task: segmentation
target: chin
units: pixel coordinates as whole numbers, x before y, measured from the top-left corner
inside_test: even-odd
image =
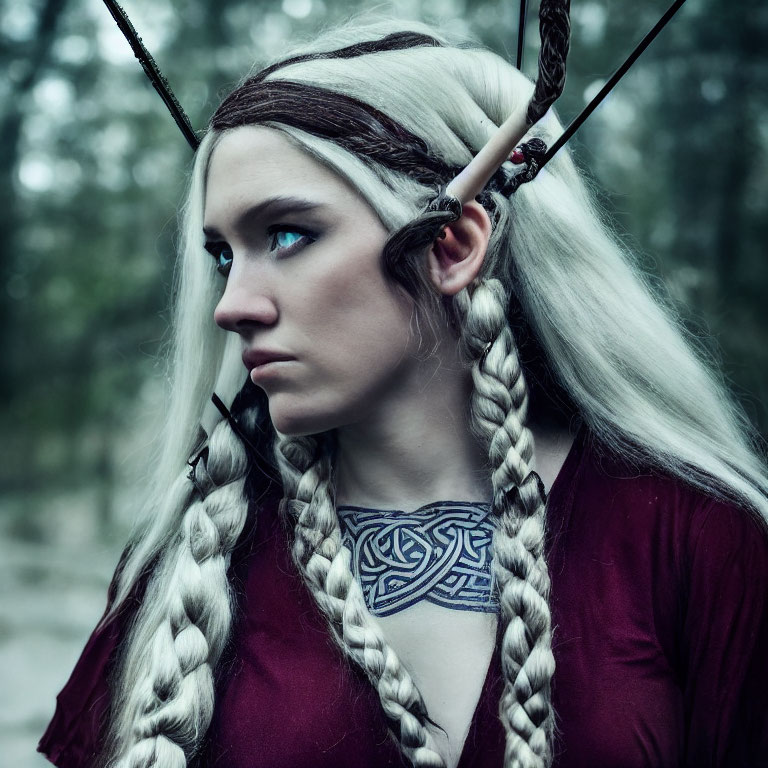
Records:
[[[269,405],[270,417],[273,425],[277,432],[285,436],[298,437],[319,434],[333,429],[339,425],[339,420],[328,414],[319,414],[315,411],[308,411],[303,409],[283,407],[278,403],[274,403],[270,398]]]
[[[325,391],[315,390],[309,394],[289,391],[278,391],[268,395],[269,412],[272,423],[277,432],[286,436],[297,437],[320,434],[345,426],[366,421],[368,412],[367,405],[370,400],[370,394],[366,393],[361,397],[358,392],[344,393],[334,392],[324,397]]]

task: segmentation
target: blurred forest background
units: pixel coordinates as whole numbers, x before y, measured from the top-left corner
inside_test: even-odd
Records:
[[[191,163],[191,153],[100,0],[5,0],[0,6],[0,325],[2,337],[0,479],[0,739],[6,764],[22,768],[46,764],[33,750],[52,713],[55,699],[105,604],[105,590],[142,490],[142,473],[162,404],[163,368],[159,361],[167,335],[169,293],[173,274],[177,208]],[[603,190],[602,202],[659,286],[678,306],[693,334],[704,335],[751,419],[768,435],[768,263],[764,248],[768,235],[768,5],[758,0],[690,0],[571,144],[576,157]],[[320,28],[372,7],[372,3],[338,0],[124,0],[124,6],[197,127],[203,127],[219,99],[253,64],[279,55],[289,38],[314,36]],[[574,116],[666,8],[666,0],[572,0],[573,36],[567,87],[558,109],[565,122]],[[397,0],[375,6],[401,17],[443,22],[514,60],[518,9],[513,1]],[[529,14],[525,70],[534,75],[538,41],[535,2]]]

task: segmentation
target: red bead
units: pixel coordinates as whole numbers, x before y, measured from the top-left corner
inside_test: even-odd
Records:
[[[521,164],[525,163],[525,158],[522,151],[519,149],[515,149],[509,159],[514,164]]]

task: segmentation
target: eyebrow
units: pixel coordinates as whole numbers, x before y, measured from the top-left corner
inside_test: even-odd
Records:
[[[234,223],[234,228],[239,231],[247,230],[254,222],[268,215],[274,216],[285,215],[291,213],[303,213],[324,208],[324,204],[319,202],[301,198],[288,196],[273,196],[248,208],[239,214]],[[209,238],[223,238],[216,226],[206,225],[202,228],[204,235]]]

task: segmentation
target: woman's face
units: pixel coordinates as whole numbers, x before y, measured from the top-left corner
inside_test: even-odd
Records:
[[[299,149],[284,135],[270,128],[248,126],[224,132],[212,154],[207,179],[204,222],[207,248],[225,276],[226,288],[213,316],[218,325],[241,336],[244,360],[253,381],[267,393],[274,427],[286,434],[308,434],[363,421],[397,397],[417,375],[417,342],[409,331],[414,301],[384,276],[381,254],[388,234],[372,208],[343,180]]]

